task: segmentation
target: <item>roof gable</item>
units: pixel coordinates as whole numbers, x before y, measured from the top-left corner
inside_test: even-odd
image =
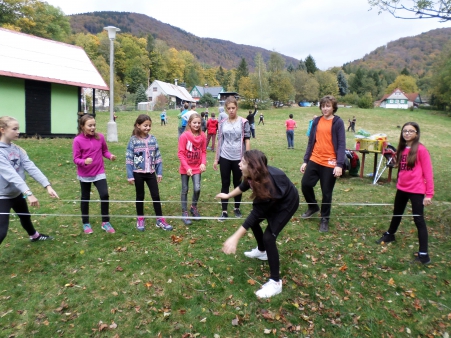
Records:
[[[155,83],[156,84],[162,89],[162,91],[171,96],[175,96],[185,101],[194,102],[196,102],[184,87],[177,86],[177,85],[164,82],[157,80],[155,80],[151,85],[150,87],[153,87]],[[151,90],[149,87],[148,91]]]
[[[84,50],[80,47],[38,37],[9,30],[0,28],[0,75],[69,85],[74,86],[107,90],[109,89],[105,82],[89,58]]]

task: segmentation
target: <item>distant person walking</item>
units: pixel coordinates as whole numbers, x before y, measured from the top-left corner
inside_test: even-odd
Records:
[[[164,111],[160,114],[161,124],[162,125],[166,125],[166,110],[162,110]]]
[[[293,114],[289,114],[289,119],[285,121],[286,131],[287,140],[288,144],[288,149],[294,149],[294,128],[298,128],[297,127],[296,121],[293,120]]]
[[[262,112],[259,117],[259,121],[258,125],[260,125],[261,122],[264,126],[264,116]]]
[[[248,115],[246,118],[248,120],[250,128],[252,138],[255,138],[255,116],[258,111],[257,109],[257,105],[255,105],[254,108],[255,108],[253,113],[252,110],[249,110],[249,114]]]
[[[211,150],[211,151],[215,152],[215,144],[218,127],[218,121],[215,117],[215,113],[213,112],[212,111],[211,117],[207,122],[207,136],[206,147],[208,150],[208,146],[211,138],[212,141]]]
[[[353,116],[352,119],[348,119],[349,125],[347,129],[348,133],[351,128],[352,132],[355,132],[355,128],[356,120],[355,116]]]
[[[184,114],[188,113],[189,112],[188,107],[189,109],[189,104],[186,102],[185,101],[183,108],[183,109],[179,115],[178,116],[179,122],[178,135],[179,139],[181,135],[185,130],[187,122],[187,121],[188,120],[183,118]]]

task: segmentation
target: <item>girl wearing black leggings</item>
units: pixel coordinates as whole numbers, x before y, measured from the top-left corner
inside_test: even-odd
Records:
[[[250,129],[249,122],[245,119],[237,115],[237,109],[238,105],[235,97],[231,96],[226,99],[225,104],[228,115],[228,118],[220,121],[218,131],[218,145],[213,166],[214,170],[218,170],[218,164],[220,165],[221,183],[222,183],[221,192],[227,194],[229,191],[231,180],[231,173],[233,176],[233,185],[235,189],[241,183],[241,172],[239,166],[240,161],[245,150],[250,150]],[[222,213],[218,220],[223,221],[228,218],[228,213],[227,209],[228,203],[228,199],[222,199]],[[235,198],[234,213],[235,217],[242,217],[240,209],[241,196],[237,195]]]
[[[215,197],[223,199],[240,195],[251,188],[253,201],[253,209],[243,224],[235,233],[224,242],[222,250],[225,254],[235,253],[240,238],[244,236],[250,227],[258,244],[256,248],[244,253],[246,257],[269,261],[270,277],[268,282],[264,284],[260,290],[256,291],[256,295],[261,298],[269,298],[282,292],[282,283],[279,273],[280,261],[276,241],[279,234],[297,210],[299,205],[299,194],[296,188],[282,170],[267,165],[267,158],[263,153],[257,150],[251,150],[245,152],[239,165],[243,176],[243,182],[230,193],[220,193]],[[265,218],[269,224],[263,233],[263,231],[260,224]]]

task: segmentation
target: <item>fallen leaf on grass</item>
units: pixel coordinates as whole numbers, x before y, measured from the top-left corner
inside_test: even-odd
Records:
[[[150,289],[148,288],[152,287],[153,284],[151,282],[147,282],[144,284],[147,289]]]
[[[346,264],[345,264],[339,268],[339,271],[343,272],[347,270],[348,268]]]
[[[127,248],[125,247],[118,247],[114,249],[114,251],[119,252],[123,252],[127,251]]]
[[[98,324],[98,331],[100,332],[108,329],[108,325],[104,323],[101,320]]]
[[[232,320],[232,326],[238,326],[239,324],[239,319],[237,316],[236,318]]]
[[[122,272],[123,270],[123,268],[119,266],[117,266],[115,270],[117,272]]]
[[[201,323],[205,323],[207,320],[206,316],[205,318],[201,319],[200,321]]]
[[[111,325],[108,327],[111,329],[116,329],[118,325],[113,321]]]
[[[174,235],[171,235],[171,239],[173,243],[180,243],[183,239],[182,237]]]
[[[272,331],[269,329],[264,329],[264,334],[270,334]]]
[[[255,280],[251,279],[250,279],[246,282],[251,285],[252,285],[252,286],[256,284]]]
[[[388,282],[388,285],[393,286],[395,285],[395,282],[393,278],[390,278]]]

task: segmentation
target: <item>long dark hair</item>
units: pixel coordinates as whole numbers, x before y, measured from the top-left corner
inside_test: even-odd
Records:
[[[84,134],[83,129],[83,128],[88,120],[92,119],[95,120],[94,116],[89,114],[85,114],[79,118],[78,129],[78,133],[80,134]],[[99,139],[98,133],[96,131],[94,134],[94,138],[97,139]]]
[[[406,147],[407,143],[403,136],[403,131],[406,126],[412,126],[416,131],[416,136],[413,140],[407,158],[407,167],[411,169],[415,166],[416,161],[417,157],[417,153],[420,142],[419,143],[420,137],[420,129],[419,125],[415,122],[406,122],[401,129],[401,133],[399,142],[396,155],[397,162],[399,165],[401,158],[402,154]]]
[[[248,166],[248,177],[243,177],[244,183],[251,179],[252,185],[252,193],[251,198],[257,198],[262,200],[271,198],[271,191],[274,188],[271,180],[267,166],[267,159],[264,153],[258,150],[249,150],[244,152],[243,158],[246,162]]]
[[[150,121],[150,125],[152,125],[152,122],[151,117],[145,114],[140,114],[137,118],[134,124],[134,128],[132,132],[132,136],[142,137],[141,136],[141,132],[138,127],[138,125],[140,125],[146,121]]]

